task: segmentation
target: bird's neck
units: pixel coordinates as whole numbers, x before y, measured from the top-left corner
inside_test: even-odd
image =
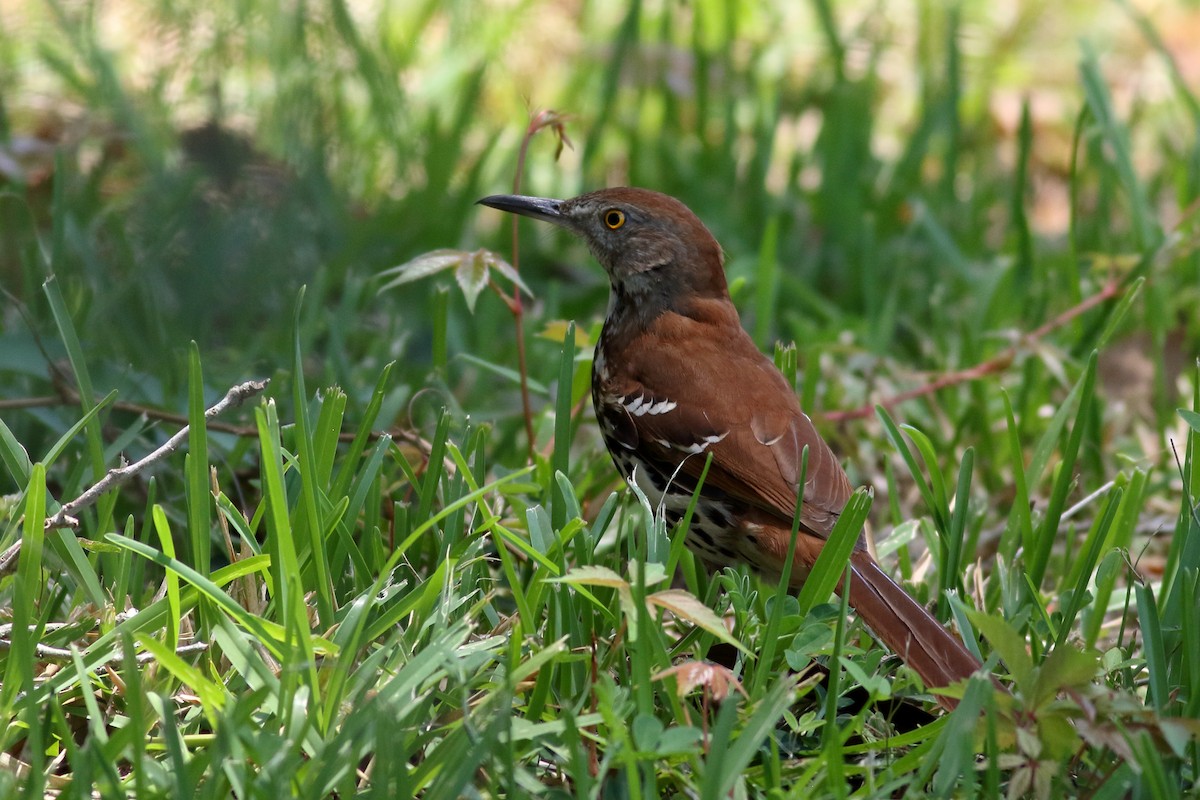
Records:
[[[730,299],[723,280],[715,291],[701,292],[692,291],[682,292],[662,281],[635,283],[627,280],[613,283],[611,291],[608,311],[598,345],[599,354],[619,359],[622,352],[635,340],[660,328],[670,320],[682,317],[714,329],[714,336],[745,336],[736,308]]]
[[[696,267],[686,268],[678,262],[666,263],[649,269],[627,270],[609,269],[611,291],[607,324],[627,326],[642,330],[664,313],[675,313],[691,316],[695,307],[713,301],[726,304],[733,310],[719,256],[715,264],[709,265],[702,258]]]
[[[613,333],[626,332],[633,335],[647,328],[655,319],[673,309],[677,304],[677,300],[660,285],[653,282],[630,278],[611,284],[609,305],[605,320],[604,329]]]

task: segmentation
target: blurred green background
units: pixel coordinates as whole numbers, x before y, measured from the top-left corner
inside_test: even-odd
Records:
[[[1200,100],[1200,7],[1195,0],[1097,2],[589,2],[585,0],[297,0],[1,0],[0,42],[0,545],[22,549],[0,580],[0,795],[26,777],[29,797],[66,784],[148,796],[553,796],[781,796],[808,786],[811,796],[993,795],[1181,797],[1195,786],[1200,682],[1197,612],[1200,299]],[[588,360],[607,303],[605,279],[579,242],[523,220],[516,258],[510,218],[473,203],[520,180],[524,193],[557,196],[628,183],[680,196],[724,244],[732,295],[758,345],[782,363],[855,483],[876,491],[870,517],[885,567],[989,656],[1012,696],[976,679],[962,713],[892,729],[892,709],[931,703],[883,650],[828,604],[817,614],[735,570],[706,578],[625,491],[598,439],[587,399]],[[525,441],[515,325],[506,299],[485,290],[471,308],[450,270],[385,289],[397,266],[447,247],[520,262],[535,443]],[[40,519],[116,466],[145,456],[237,383],[270,377],[269,398],[241,410],[81,514],[79,528],[40,536]],[[746,699],[710,705],[714,684],[678,695],[663,676],[685,662],[712,676],[728,623],[756,657],[730,663],[749,689]],[[655,563],[664,584],[678,560],[694,614],[666,614],[617,595],[632,564]],[[910,392],[890,410],[909,438],[875,417],[872,404]],[[526,134],[541,112],[553,112],[569,147],[550,129]],[[578,322],[576,359],[562,345],[567,320]],[[174,660],[176,644],[212,633],[215,638]]]
[[[526,193],[565,196],[607,185],[634,184],[678,195],[702,217],[725,247],[735,298],[760,346],[797,341],[807,404],[848,409],[982,361],[1134,267],[1153,276],[1101,369],[1122,411],[1113,431],[1135,458],[1161,459],[1179,371],[1197,350],[1200,264],[1190,245],[1200,160],[1197,144],[1200,16],[1194,3],[952,3],[550,2],[16,2],[0,11],[0,283],[0,393],[9,400],[55,394],[49,362],[62,357],[39,284],[53,272],[70,307],[99,387],[119,389],[124,400],[181,410],[185,345],[198,341],[214,397],[244,378],[274,376],[283,398],[298,287],[307,284],[300,334],[312,380],[345,387],[353,408],[366,397],[383,363],[398,360],[385,419],[400,425],[444,404],[517,435],[520,403],[514,382],[496,371],[516,368],[510,312],[488,293],[470,314],[449,273],[380,294],[378,273],[435,248],[487,246],[512,259],[508,219],[472,204],[484,194],[511,190],[525,124],[538,109],[561,113],[572,145],[561,152],[549,131],[533,138],[521,187]],[[581,246],[554,231],[523,227],[523,275],[536,293],[524,323],[531,335],[562,318],[592,330],[602,317],[607,287]],[[996,380],[1013,391],[1022,420],[1061,388],[1065,368],[1098,341],[1085,319],[1026,349]],[[43,407],[5,417],[28,445],[53,440],[71,413]],[[530,377],[549,386],[557,373],[555,341],[531,337]],[[971,393],[935,399],[950,437],[988,439],[987,430],[954,433]]]

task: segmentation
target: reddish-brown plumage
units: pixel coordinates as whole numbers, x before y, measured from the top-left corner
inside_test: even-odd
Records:
[[[677,199],[642,189],[616,187],[563,200],[509,196],[485,197],[482,204],[559,224],[583,238],[609,275],[614,298],[594,356],[592,395],[600,427],[618,470],[664,508],[668,521],[678,520],[690,501],[708,452],[713,456],[689,531],[688,544],[711,569],[741,560],[767,575],[779,575],[790,539],[803,447],[810,448],[792,583],[797,589],[807,576],[852,490],[846,474],[801,407],[789,383],[743,330],[727,291],[720,247],[705,226]],[[932,687],[943,687],[969,676],[981,666],[961,642],[885,574],[868,553],[861,535],[854,555],[849,601],[868,626]],[[954,708],[954,700],[939,698],[944,707]]]

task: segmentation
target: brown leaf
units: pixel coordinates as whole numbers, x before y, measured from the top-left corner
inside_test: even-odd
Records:
[[[715,701],[723,701],[728,695],[731,687],[748,699],[748,695],[732,671],[725,667],[710,662],[689,660],[664,670],[651,677],[655,680],[661,680],[667,677],[675,677],[677,685],[677,694],[681,699],[699,686],[706,687]]]

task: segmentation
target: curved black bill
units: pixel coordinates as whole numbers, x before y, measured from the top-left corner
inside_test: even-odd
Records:
[[[517,195],[494,195],[479,199],[477,203],[504,211],[551,222],[562,225],[566,223],[566,219],[563,215],[561,209],[563,201],[554,199]]]

